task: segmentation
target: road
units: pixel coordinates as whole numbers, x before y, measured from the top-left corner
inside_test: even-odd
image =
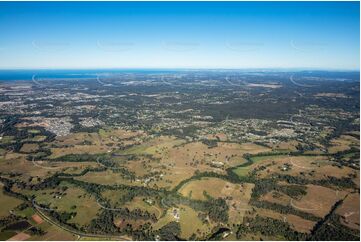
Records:
[[[294,85],[302,87],[312,87],[315,85],[310,85],[302,84],[295,82],[293,78],[293,74],[290,78],[290,80]]]
[[[36,207],[34,207],[34,208],[39,215],[45,220],[49,223],[62,229],[66,231],[76,235],[80,237],[88,237],[104,239],[119,240],[129,241],[132,240],[131,238],[123,236],[105,235],[95,234],[91,234],[85,233],[78,231],[62,226],[62,225],[55,222],[50,218],[44,214],[41,210]]]

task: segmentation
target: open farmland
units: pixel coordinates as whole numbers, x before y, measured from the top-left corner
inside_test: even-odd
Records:
[[[236,85],[222,72],[180,72],[171,74],[137,73],[105,77],[100,81],[114,86],[103,85],[97,79],[87,78],[77,83],[62,79],[50,89],[28,82],[0,84],[0,93],[10,101],[14,99],[12,109],[0,111],[0,180],[2,184],[0,219],[3,223],[0,232],[0,239],[39,240],[298,240],[318,240],[332,236],[338,240],[359,240],[359,190],[360,186],[359,157],[359,86],[357,80],[340,82],[333,78],[317,82],[318,86],[298,89],[285,72],[249,74],[238,72],[231,74],[243,81]],[[300,73],[305,82],[323,77],[320,73]],[[18,95],[19,90],[30,90],[29,95]],[[335,93],[340,93],[333,95],[319,93]],[[333,77],[343,73],[333,73]],[[48,86],[52,80],[46,80]]]

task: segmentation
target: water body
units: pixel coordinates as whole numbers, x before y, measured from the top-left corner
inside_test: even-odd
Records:
[[[267,75],[277,73],[281,75],[290,74],[297,74],[297,77],[330,79],[336,81],[359,81],[360,71],[304,71],[292,72],[284,71],[278,72],[275,70],[265,70],[261,71],[253,70],[249,72],[251,70],[233,69],[235,70],[229,69],[144,69],[134,68],[132,69],[31,69],[33,70],[25,69],[0,70],[0,81],[30,81],[35,74],[37,79],[76,79],[95,78],[100,75],[135,74],[173,74],[181,72],[185,73],[188,72],[201,72],[203,73],[208,72],[213,73],[217,72],[222,73],[232,73],[257,75],[258,74]]]
[[[132,73],[135,74],[158,74],[175,73],[181,71],[174,69],[175,70],[165,69],[77,69],[71,70],[67,69],[61,70],[62,69],[52,70],[45,69],[33,70],[0,70],[0,81],[11,81],[22,80],[27,81],[32,80],[32,78],[35,74],[37,79],[58,79],[60,78],[65,79],[76,78],[80,79],[87,78],[95,78],[99,75],[111,75]]]

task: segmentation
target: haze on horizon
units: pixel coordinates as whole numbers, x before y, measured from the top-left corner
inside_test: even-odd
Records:
[[[0,30],[2,34],[0,41],[0,69],[30,68],[300,68],[323,69],[359,69],[360,61],[360,49],[359,2],[139,2],[0,2]]]

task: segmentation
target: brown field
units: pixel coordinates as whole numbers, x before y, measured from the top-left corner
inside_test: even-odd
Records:
[[[136,175],[137,176],[143,176],[150,173],[151,172],[157,171],[161,171],[162,170],[161,165],[161,163],[156,162],[151,159],[150,159],[147,157],[138,157],[140,158],[134,160],[128,161],[125,165],[126,168],[130,171],[134,172]]]
[[[32,215],[32,217],[33,221],[37,223],[38,224],[40,224],[44,222],[42,218],[37,214],[36,214]]]
[[[171,149],[175,146],[181,145],[181,144],[185,143],[185,140],[174,138],[176,137],[166,136],[162,136],[154,139],[147,143],[148,147],[144,150],[145,153],[153,155],[158,158],[165,158],[169,157],[168,154],[170,149]]]
[[[169,157],[174,160],[177,165],[180,164],[190,162],[199,161],[201,165],[213,162],[223,162],[226,167],[232,166],[243,163],[244,161],[242,157],[243,154],[248,153],[252,154],[262,152],[269,151],[270,149],[260,146],[248,143],[242,144],[218,142],[218,146],[213,148],[208,148],[208,146],[200,142],[192,142],[184,145],[173,149],[169,151]]]
[[[26,155],[13,152],[6,152],[4,156],[4,159],[7,161],[15,159],[22,158],[26,157]]]
[[[276,145],[273,147],[275,150],[290,151],[295,151],[296,149],[296,147],[298,143],[297,141],[288,141],[286,142],[281,142]]]
[[[293,176],[301,176],[313,180],[317,180],[326,179],[331,176],[338,178],[347,177],[351,174],[354,174],[355,172],[352,168],[346,167],[338,167],[333,165],[334,162],[330,161],[327,157],[323,156],[274,156],[272,157],[264,157],[260,163],[255,163],[251,166],[253,169],[258,167],[262,165],[267,165],[267,169],[260,171],[257,173],[259,177],[267,177],[272,176],[273,173],[278,173],[285,174]],[[281,169],[285,163],[286,164],[290,165],[290,169],[286,171]]]
[[[304,219],[295,215],[289,214],[286,216],[286,220],[291,226],[294,230],[304,233],[309,233],[312,229],[316,223],[317,222],[306,220]]]
[[[260,198],[260,201],[265,201],[278,204],[285,206],[289,205],[290,203],[291,197],[288,196],[282,193],[274,191],[271,191],[267,193]]]
[[[142,227],[147,221],[140,219],[132,219],[128,218],[116,217],[113,222],[115,226],[121,229],[125,229],[129,223],[130,224],[131,224],[134,229],[141,229],[141,225]]]
[[[227,141],[228,139],[227,135],[223,133],[218,133],[216,134],[212,134],[206,135],[206,138],[210,140],[216,140],[223,141]]]
[[[290,205],[294,208],[298,210],[306,212],[311,213],[321,218],[325,216],[336,202],[344,197],[348,193],[345,191],[338,191],[328,188],[320,186],[312,185],[307,185],[307,194],[299,199],[294,199],[282,193],[271,191],[266,194],[262,196],[260,200],[280,204],[284,206]]]
[[[221,196],[220,190],[221,192],[224,187],[231,185],[229,184],[231,184],[233,188],[233,184],[227,182],[221,179],[215,178],[203,178],[200,180],[195,180],[187,183],[179,189],[179,191],[183,196],[187,196],[191,198],[191,199],[200,200],[204,200],[208,199],[203,195],[204,191],[205,191],[211,196],[216,198]]]
[[[332,207],[336,202],[344,197],[348,193],[344,191],[336,191],[325,187],[313,185],[307,185],[307,194],[300,199],[299,200],[293,199],[290,201],[290,205],[299,210],[314,214],[316,216],[320,217],[324,217],[329,212]]]
[[[31,236],[30,235],[23,232],[19,233],[7,240],[10,241],[23,241],[29,239]]]
[[[360,194],[358,193],[352,193],[347,196],[343,203],[336,211],[337,214],[341,216],[340,222],[344,225],[353,229],[361,230],[360,229]]]
[[[168,189],[168,190],[173,188],[182,181],[189,178],[193,176],[197,168],[192,167],[188,167],[174,166],[175,167],[169,166],[169,170],[164,174],[163,175],[162,179],[158,181],[153,181],[149,183],[150,186],[156,188],[156,187]],[[203,172],[204,171],[211,171],[211,170],[215,171],[215,170],[208,167],[203,167],[203,169],[197,169],[199,170]]]
[[[232,198],[226,201],[229,207],[229,223],[240,223],[243,219],[245,212],[250,210],[249,202],[254,184],[245,183],[243,184],[234,184],[223,180],[218,178],[203,178],[200,180],[192,181],[184,185],[179,191],[183,196],[187,196],[193,199],[200,200],[204,200],[208,199],[204,196],[204,192],[205,192],[212,197],[216,198],[220,197],[225,198]]]
[[[352,136],[348,135],[341,135],[340,137],[332,140],[331,142],[332,146],[329,148],[329,152],[331,153],[335,153],[341,151],[347,150],[351,148],[352,147],[359,147],[360,145],[360,143],[358,139]]]
[[[261,216],[268,217],[286,222],[291,226],[291,228],[299,232],[304,233],[309,233],[312,229],[316,222],[312,221],[306,220],[298,216],[292,214],[288,214],[286,215],[276,212],[272,210],[257,208],[257,214]]]
[[[37,151],[39,149],[39,145],[34,143],[26,143],[21,147],[20,151],[26,153],[31,153]]]

